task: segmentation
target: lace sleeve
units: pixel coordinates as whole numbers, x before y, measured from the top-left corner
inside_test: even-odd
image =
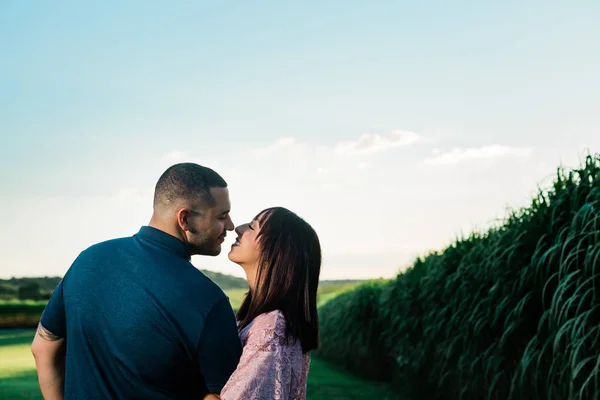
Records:
[[[254,324],[249,328],[248,339],[244,347],[240,361],[237,368],[221,392],[221,399],[225,400],[244,399],[254,399],[259,400],[263,399],[276,400],[289,399],[292,381],[292,368],[293,358],[297,356],[293,346],[285,345],[285,319],[279,312],[258,317]]]

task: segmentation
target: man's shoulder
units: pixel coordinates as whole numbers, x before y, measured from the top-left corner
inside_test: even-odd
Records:
[[[214,297],[215,303],[227,297],[226,295],[221,287],[219,286],[199,269],[194,266],[193,264],[189,263],[191,268],[188,269],[186,277],[188,285],[199,293],[198,294],[205,298],[207,294],[208,296]]]
[[[96,264],[105,260],[110,257],[111,254],[116,254],[121,249],[123,249],[128,246],[131,240],[130,238],[118,238],[107,240],[90,245],[79,253],[73,262],[73,266],[78,265],[85,265],[91,263]]]
[[[186,324],[193,326],[201,325],[205,323],[207,318],[211,315],[218,320],[222,319],[223,314],[229,305],[228,313],[232,312],[228,297],[222,289],[193,265],[186,269],[185,275],[180,275],[181,279],[175,284],[176,292],[171,291],[177,300],[176,304],[180,311],[188,315],[193,315],[196,317],[186,318]]]
[[[115,238],[109,239],[99,242],[90,245],[79,253],[75,261],[79,261],[86,260],[90,258],[96,258],[99,256],[132,246],[133,242],[133,237],[121,237],[119,238]]]
[[[99,252],[111,249],[119,248],[120,247],[129,246],[133,244],[133,236],[113,238],[98,242],[91,245],[82,251],[82,253],[90,253]]]

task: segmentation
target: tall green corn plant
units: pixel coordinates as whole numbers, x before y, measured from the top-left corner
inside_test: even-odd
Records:
[[[510,214],[502,226],[458,240],[442,251],[417,260],[413,266],[389,285],[375,290],[366,288],[328,304],[322,315],[324,337],[322,353],[364,375],[374,371],[397,384],[409,387],[414,398],[437,399],[576,399],[599,398],[600,310],[598,291],[600,284],[600,223],[598,205],[600,201],[600,156],[588,157],[580,169],[569,171],[558,169],[556,180],[549,191],[539,193],[528,207]],[[393,366],[391,376],[381,372],[387,365]]]

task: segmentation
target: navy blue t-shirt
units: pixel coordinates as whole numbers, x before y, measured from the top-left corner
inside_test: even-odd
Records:
[[[145,226],[133,237],[110,240],[91,246],[79,255],[56,288],[41,318],[41,323],[47,330],[66,339],[65,399],[198,399],[208,392],[219,393],[235,369],[242,353],[234,315],[228,299],[220,288],[191,264],[188,249],[182,241],[153,227]]]

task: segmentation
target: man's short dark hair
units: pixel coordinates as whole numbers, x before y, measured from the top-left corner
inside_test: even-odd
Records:
[[[223,188],[227,187],[227,183],[218,173],[211,169],[194,163],[179,163],[168,168],[160,177],[155,187],[154,200],[154,206],[163,205],[163,206],[182,201],[193,204],[201,201],[203,206],[211,207],[215,205],[215,201],[210,192],[210,188],[215,187]]]

